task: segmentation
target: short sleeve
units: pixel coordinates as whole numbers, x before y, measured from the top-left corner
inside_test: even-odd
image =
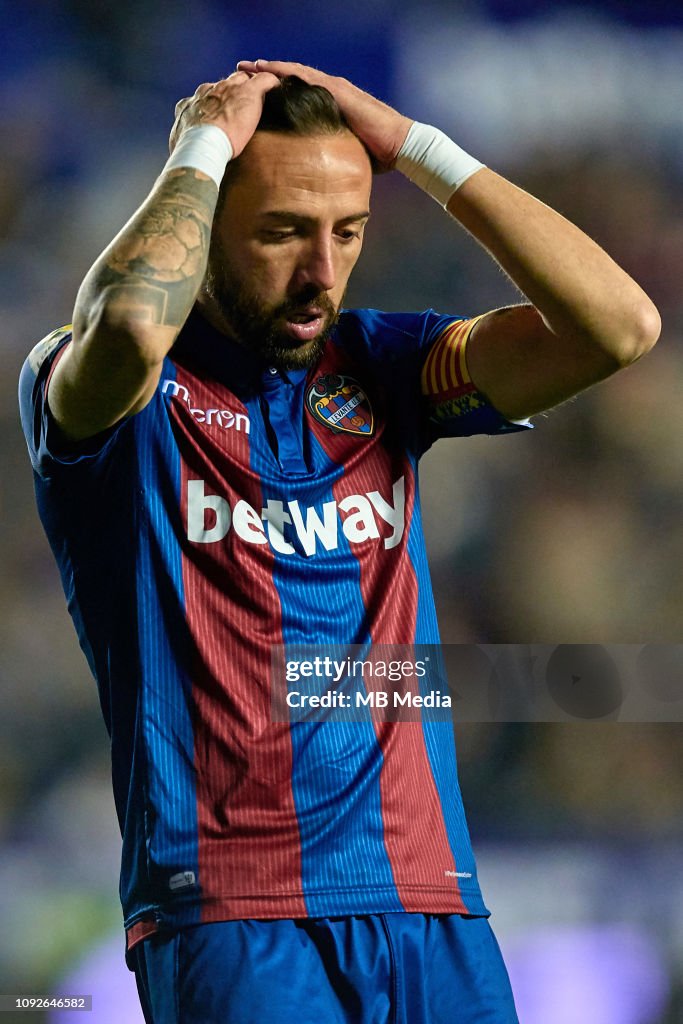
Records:
[[[33,468],[39,476],[46,478],[66,467],[78,465],[95,467],[104,460],[114,445],[125,421],[85,441],[72,443],[65,440],[52,416],[47,399],[47,391],[52,371],[73,337],[69,325],[53,332],[36,345],[29,354],[22,368],[19,383],[19,401],[21,422]]]
[[[362,362],[369,362],[384,389],[395,426],[406,444],[419,458],[438,438],[516,432],[532,427],[528,421],[514,422],[503,416],[476,387],[469,377],[465,359],[466,341],[476,319],[441,314],[431,309],[421,312],[396,313],[370,309],[357,309],[343,311],[338,328],[338,341],[350,355]]]
[[[531,428],[529,421],[511,421],[501,414],[477,388],[467,370],[466,347],[473,327],[480,318],[456,318],[429,311],[421,349],[420,392],[423,398],[427,447],[440,437],[470,436],[477,434],[497,434],[515,432]]]

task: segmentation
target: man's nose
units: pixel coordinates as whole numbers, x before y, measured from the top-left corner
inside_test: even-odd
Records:
[[[313,286],[319,291],[328,291],[333,288],[336,280],[336,273],[334,265],[332,239],[314,239],[301,257],[297,271],[297,286],[307,285]]]

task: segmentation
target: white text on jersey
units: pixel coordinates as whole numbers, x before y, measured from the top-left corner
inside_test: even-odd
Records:
[[[378,491],[350,495],[339,501],[330,501],[322,504],[322,518],[314,506],[302,508],[297,500],[285,502],[269,498],[260,515],[246,500],[238,500],[232,508],[226,498],[206,492],[204,480],[189,480],[187,486],[187,537],[191,542],[205,544],[223,541],[231,527],[241,540],[254,544],[269,544],[279,554],[293,554],[296,549],[285,537],[285,523],[289,528],[291,539],[297,538],[299,550],[309,557],[315,554],[320,543],[327,551],[338,548],[339,541],[339,525],[345,538],[352,543],[383,539],[385,549],[392,549],[400,543],[404,530],[405,487],[403,475],[394,484],[392,490],[392,504],[385,500]],[[393,530],[388,537],[381,538],[380,527],[383,522]],[[213,525],[207,526],[207,510]]]
[[[171,379],[164,379],[161,388],[162,394],[170,393],[172,397],[179,397],[186,403],[192,416],[200,423],[204,423],[208,426],[217,425],[226,429],[234,428],[239,431],[244,430],[248,435],[250,431],[250,420],[244,413],[234,413],[228,410],[216,408],[205,410],[194,407],[187,388]]]

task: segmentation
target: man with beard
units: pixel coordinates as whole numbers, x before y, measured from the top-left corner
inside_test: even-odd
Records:
[[[450,721],[404,722],[361,713],[355,721],[287,720],[272,711],[282,684],[270,656],[287,645],[316,644],[323,660],[332,646],[439,642],[419,516],[416,461],[437,437],[523,430],[527,419],[640,357],[658,338],[659,316],[640,288],[576,227],[475,160],[433,127],[413,122],[348,83],[300,65],[258,60],[179,103],[171,139],[172,155],[144,204],[94,265],[78,294],[73,327],[55,332],[33,349],[21,377],[22,420],[34,468],[40,513],[62,573],[71,613],[96,680],[112,745],[114,794],[123,837],[121,888],[129,967],[134,970],[146,1019],[157,1024],[420,1021],[516,1022],[510,987],[479,888],[457,783]],[[530,301],[473,318],[340,309],[369,214],[372,171],[396,168],[432,195],[488,249]]]

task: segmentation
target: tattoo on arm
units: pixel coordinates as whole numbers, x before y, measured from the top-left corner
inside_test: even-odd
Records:
[[[106,287],[108,305],[112,310],[119,309],[129,317],[164,326],[181,327],[195,299],[206,269],[213,217],[218,195],[215,183],[199,176],[195,169],[179,169],[160,185],[129,227],[96,264],[88,292],[91,297]]]

